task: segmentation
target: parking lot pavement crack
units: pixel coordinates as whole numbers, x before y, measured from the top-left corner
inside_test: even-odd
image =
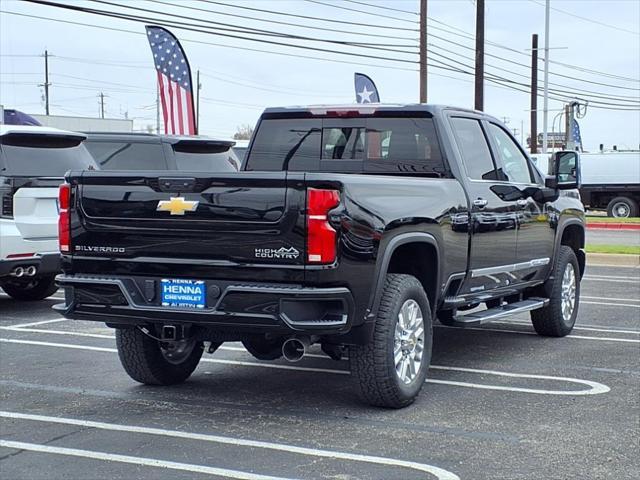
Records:
[[[89,429],[86,427],[81,427],[73,430],[64,434],[58,435],[44,442],[43,441],[43,445],[48,445],[59,440],[63,439],[84,431]],[[25,452],[29,450],[22,449],[0,457],[0,461],[13,457]]]

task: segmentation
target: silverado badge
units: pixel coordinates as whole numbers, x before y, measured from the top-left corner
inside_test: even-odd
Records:
[[[156,211],[169,211],[171,215],[184,215],[186,211],[195,211],[200,201],[187,201],[182,197],[170,197],[170,201],[163,200],[159,201],[157,207]]]

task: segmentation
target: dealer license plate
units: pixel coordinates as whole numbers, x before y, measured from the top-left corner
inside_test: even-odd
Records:
[[[206,302],[206,286],[204,281],[198,280],[172,279],[161,279],[161,300],[162,306],[186,308],[193,308],[200,309],[205,308]]]

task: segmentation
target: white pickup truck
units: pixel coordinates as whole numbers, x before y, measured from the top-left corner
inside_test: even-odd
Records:
[[[58,245],[58,187],[64,180],[64,174],[69,170],[96,169],[96,163],[83,145],[85,135],[46,127],[0,125],[0,287],[12,297],[18,300],[41,300],[57,290],[53,279],[60,269],[60,255]]]

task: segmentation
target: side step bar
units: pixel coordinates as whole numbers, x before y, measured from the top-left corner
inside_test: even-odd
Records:
[[[494,320],[524,312],[535,310],[546,306],[550,302],[548,298],[531,297],[531,298],[478,312],[464,315],[459,315],[455,317],[452,326],[465,328],[466,327],[477,326]]]

